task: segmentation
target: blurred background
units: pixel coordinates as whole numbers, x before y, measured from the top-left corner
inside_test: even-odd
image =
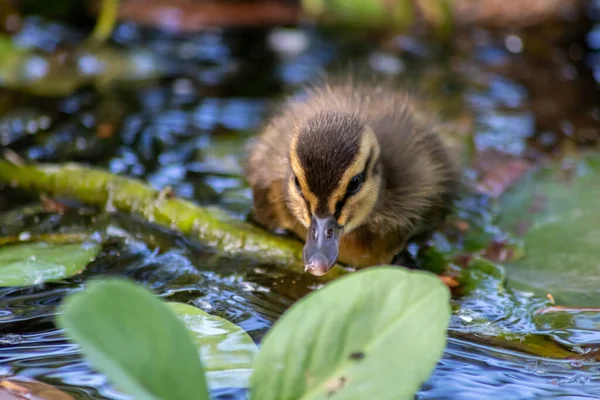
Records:
[[[243,176],[244,146],[258,131],[274,104],[324,72],[357,66],[373,74],[392,77],[422,94],[447,128],[448,138],[463,147],[465,177],[478,192],[460,203],[458,224],[444,245],[465,244],[459,237],[470,226],[476,226],[488,255],[500,259],[496,227],[492,226],[492,203],[527,172],[549,160],[563,160],[584,151],[597,151],[600,132],[600,1],[552,0],[84,0],[0,0],[0,145],[31,161],[57,162],[76,161],[104,168],[111,172],[144,179],[157,189],[170,185],[178,196],[220,207],[245,220],[253,202]],[[51,323],[57,305],[66,293],[81,288],[86,278],[106,274],[123,275],[144,283],[164,297],[188,302],[237,323],[258,342],[279,315],[295,300],[316,287],[312,278],[273,271],[266,266],[224,259],[181,238],[122,216],[111,216],[109,224],[120,239],[107,243],[100,258],[81,276],[39,288],[0,288],[0,375],[20,374],[51,383],[78,398],[122,398],[100,376],[94,373]],[[453,300],[460,310],[452,326],[450,345],[440,365],[418,397],[422,399],[593,397],[600,388],[599,365],[594,358],[578,358],[573,354],[598,354],[597,313],[558,332],[532,319],[531,311],[547,300],[520,293],[495,293],[486,285],[498,277],[488,272],[476,297]],[[94,225],[90,215],[79,211],[59,215],[23,207],[23,195],[4,189],[0,191],[1,233],[7,235],[33,229]],[[214,391],[218,399],[244,399],[244,389]]]

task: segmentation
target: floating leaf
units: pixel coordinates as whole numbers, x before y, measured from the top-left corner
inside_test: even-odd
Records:
[[[66,393],[54,387],[27,377],[12,377],[0,380],[0,399],[5,400],[22,400],[26,399],[31,400],[74,400],[74,398]]]
[[[442,353],[446,342],[446,330],[450,319],[449,291],[436,275],[422,272],[409,272],[400,268],[378,267],[354,273],[333,282],[320,291],[312,293],[294,305],[275,325],[266,337],[255,365],[255,371],[251,379],[252,399],[324,399],[331,396],[336,399],[412,399],[422,383],[428,378]]]
[[[535,325],[532,319],[531,310],[544,305],[547,301],[526,296],[520,296],[505,288],[506,273],[503,267],[483,258],[475,257],[462,271],[460,291],[462,295],[455,300],[456,311],[449,333],[452,337],[479,343],[490,346],[500,347],[538,356],[559,359],[572,359],[577,355],[554,342],[546,335],[533,334]]]
[[[65,57],[60,57],[55,53],[46,53],[30,48],[18,46],[8,37],[0,35],[0,80],[3,88],[10,88],[33,94],[50,97],[59,97],[73,94],[80,86],[93,85],[100,87],[117,83],[123,85],[156,78],[164,75],[168,67],[168,62],[157,57],[156,54],[139,48],[126,50],[105,44],[99,45],[81,45],[74,49],[64,49]],[[93,70],[87,69],[81,70],[80,65],[83,60],[92,61],[104,66]],[[36,64],[45,66],[36,70],[29,67]]]
[[[172,310],[181,318],[188,329],[194,335],[196,344],[200,350],[201,356],[210,389],[240,387],[247,388],[252,369],[254,357],[258,351],[258,348],[248,334],[238,326],[222,318],[207,313],[202,310],[187,304],[173,302],[168,304]]]
[[[506,265],[509,279],[508,284],[520,289],[532,291],[543,297],[548,293],[552,293],[558,305],[589,306],[600,306],[600,294],[596,277],[600,275],[600,209],[597,202],[600,197],[600,156],[594,155],[573,163],[565,169],[565,163],[552,165],[523,180],[515,189],[504,196],[502,204],[503,210],[501,224],[523,238],[525,243],[525,256],[513,263]]]
[[[584,348],[591,345],[594,352],[600,342],[600,310],[594,309],[572,309],[550,308],[534,315],[534,321],[539,331],[545,333],[558,343],[565,347],[576,347]]]
[[[197,351],[190,333],[166,304],[142,287],[126,281],[109,280],[92,284],[82,292],[68,297],[62,308],[63,313],[57,317],[59,325],[65,329],[70,338],[80,346],[93,365],[106,375],[124,391],[136,398],[170,400],[209,399],[204,374]]]
[[[29,286],[66,278],[78,274],[93,260],[102,246],[96,243],[70,243],[62,244],[39,242],[4,245],[0,247],[0,286]]]

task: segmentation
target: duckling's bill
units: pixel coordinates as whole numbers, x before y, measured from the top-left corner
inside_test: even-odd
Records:
[[[340,227],[336,219],[332,216],[321,218],[313,216],[309,227],[305,245],[303,249],[303,259],[305,266],[305,271],[317,276],[325,275],[335,264],[337,260],[339,252],[339,242],[342,231],[342,227]]]

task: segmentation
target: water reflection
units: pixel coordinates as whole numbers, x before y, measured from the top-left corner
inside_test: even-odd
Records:
[[[558,361],[546,360],[496,348],[492,348],[456,339],[450,339],[448,347],[433,376],[424,386],[418,398],[423,399],[486,399],[490,398],[505,399],[554,398],[596,398],[600,383],[600,369],[597,363],[584,363],[574,366],[568,361]]]
[[[321,68],[349,58],[386,74],[396,74],[427,86],[445,116],[459,117],[466,107],[473,123],[475,152],[494,151],[527,157],[533,148],[555,148],[566,139],[587,142],[599,128],[598,90],[593,80],[600,82],[599,42],[597,25],[585,36],[588,48],[568,46],[553,62],[528,53],[532,35],[471,32],[451,60],[440,56],[434,47],[409,36],[397,36],[391,43],[350,46],[338,38],[310,29],[233,31],[217,30],[184,38],[124,24],[118,26],[113,39],[125,49],[143,45],[168,62],[168,72],[164,79],[149,82],[138,88],[113,87],[102,92],[86,88],[53,103],[30,95],[24,102],[10,102],[0,117],[0,145],[8,145],[30,159],[51,161],[84,160],[107,168],[114,173],[144,178],[157,188],[172,186],[176,194],[207,204],[218,204],[243,219],[251,206],[250,194],[242,176],[244,146],[260,126],[274,99],[316,76]],[[115,215],[104,228],[114,239],[82,276],[36,288],[0,289],[0,372],[21,374],[48,381],[83,398],[123,398],[84,362],[51,323],[59,303],[67,293],[81,289],[87,279],[117,274],[143,283],[165,298],[186,302],[238,324],[258,342],[271,325],[295,300],[310,291],[314,283],[308,277],[286,276],[265,266],[219,257],[206,248],[128,217]],[[460,399],[483,398],[520,399],[536,397],[591,398],[599,391],[599,363],[574,360],[552,360],[489,345],[485,338],[503,332],[525,335],[534,331],[569,349],[586,347],[591,352],[598,343],[596,318],[573,318],[564,330],[531,315],[545,302],[520,293],[493,291],[494,283],[476,295],[464,298],[453,322],[448,348],[436,371],[417,397],[424,399]],[[65,27],[35,18],[27,19],[18,41],[49,52],[64,42],[79,40],[81,34]],[[461,203],[458,215],[483,231],[486,239],[498,233],[489,227],[488,198],[470,196]],[[1,234],[27,229],[52,230],[65,225],[65,219],[38,215],[38,220],[27,219],[0,227]],[[218,399],[244,399],[244,390],[213,392]],[[570,90],[566,96],[548,90],[554,86]],[[86,71],[96,66],[82,59],[79,68]],[[480,341],[461,339],[461,334],[477,335]],[[91,225],[83,216],[72,226]],[[472,322],[482,319],[490,323],[473,326]]]

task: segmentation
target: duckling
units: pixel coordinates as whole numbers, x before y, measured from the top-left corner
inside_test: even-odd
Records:
[[[289,231],[306,240],[302,253],[306,271],[318,276],[326,274],[338,261],[358,268],[391,263],[413,237],[431,234],[452,210],[459,183],[459,172],[453,156],[427,118],[420,113],[409,94],[383,85],[358,84],[351,81],[327,82],[307,88],[304,99],[290,98],[269,122],[251,146],[246,172],[253,194],[253,219],[267,229]]]

